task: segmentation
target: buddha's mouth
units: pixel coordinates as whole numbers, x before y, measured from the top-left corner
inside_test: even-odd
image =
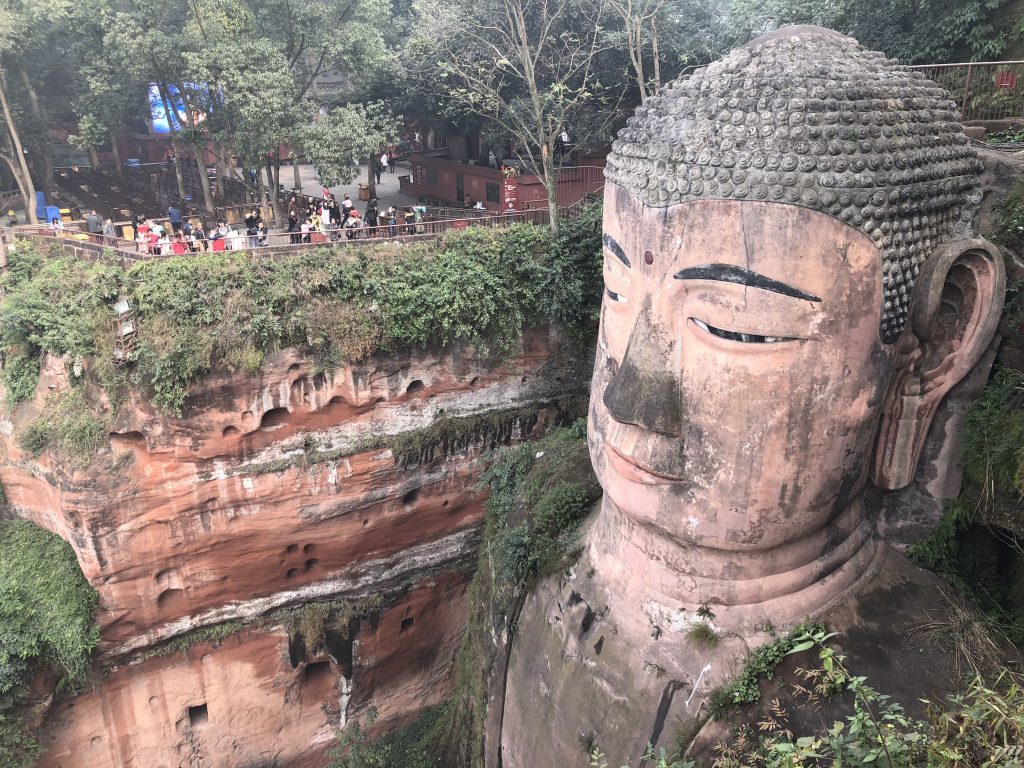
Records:
[[[606,443],[607,453],[609,462],[615,472],[630,481],[648,485],[661,485],[674,483],[682,481],[682,477],[667,475],[655,471],[638,463],[634,458],[626,456],[610,445]]]

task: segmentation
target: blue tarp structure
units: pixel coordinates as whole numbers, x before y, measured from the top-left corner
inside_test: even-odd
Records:
[[[41,191],[36,191],[36,217],[41,221],[45,220],[47,222],[51,221],[51,217],[47,217],[47,210],[45,193]],[[59,211],[57,215],[59,216]]]

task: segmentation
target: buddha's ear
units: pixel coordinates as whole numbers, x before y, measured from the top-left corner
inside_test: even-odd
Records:
[[[1005,289],[1005,267],[998,249],[986,240],[974,239],[945,244],[925,263],[915,285],[910,326],[898,342],[900,347],[893,381],[886,399],[872,476],[877,487],[895,490],[909,485],[913,480],[923,445],[937,408],[950,389],[968,374],[986,351],[994,335],[1002,312]]]

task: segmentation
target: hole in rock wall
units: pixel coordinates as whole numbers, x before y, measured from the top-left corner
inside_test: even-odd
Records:
[[[93,748],[100,746],[102,743],[102,736],[96,736],[91,737],[90,743]]]
[[[596,655],[600,655],[603,649],[604,639],[603,634],[594,645],[594,650]]]
[[[234,426],[228,426],[223,429],[222,434],[223,437],[230,437],[238,434],[239,432],[238,428]]]
[[[479,377],[473,377],[469,383],[470,387],[477,387],[479,383]]]
[[[297,551],[298,549],[298,545],[296,544],[289,544],[286,548],[286,552],[289,553],[293,553]]]
[[[525,374],[521,379],[521,383],[526,383],[528,380],[528,378]]]
[[[113,440],[118,443],[135,447],[146,448],[146,439],[142,432],[136,431],[128,431],[123,433],[111,432],[109,436]]]
[[[290,415],[288,409],[278,407],[265,412],[260,423],[260,429],[267,430],[285,425]]]
[[[288,367],[287,371],[290,372],[294,372],[299,370],[300,366],[298,363],[293,363]]]
[[[413,380],[408,386],[406,391],[408,395],[412,396],[417,394],[423,391],[424,387],[424,383],[420,380]]]
[[[159,699],[156,695],[149,698],[148,703],[151,708],[155,708],[159,703]]]
[[[307,665],[303,671],[303,681],[304,685],[325,691],[334,685],[335,679],[335,675],[332,669],[329,661],[324,660],[311,663]]]
[[[364,527],[368,526],[369,521],[368,519],[364,519],[362,523],[363,528]]]
[[[286,574],[286,578],[289,579],[293,578],[296,574],[297,574],[298,570],[297,568],[291,568],[287,570]]]
[[[306,561],[305,565],[305,569],[308,571],[314,568],[318,565],[318,560],[314,558],[315,559],[310,559]]]
[[[413,504],[416,500],[419,494],[420,488],[415,488],[405,493],[402,499],[402,503],[405,505],[409,505]]]
[[[338,666],[339,673],[345,677],[350,679],[352,675],[354,644],[353,639],[357,633],[358,621],[353,621],[349,626],[346,634],[337,630],[329,630],[326,635],[325,647]]]
[[[442,506],[444,507],[448,507],[450,503],[448,499],[445,499]]]
[[[400,628],[401,633],[413,628],[415,617],[409,617],[402,620]]]
[[[183,607],[185,603],[185,597],[183,589],[167,589],[160,593],[157,599],[157,607],[162,611],[175,611]]]
[[[188,716],[191,727],[195,728],[206,724],[209,720],[208,709],[206,703],[188,707]]]
[[[315,551],[315,544],[307,544],[303,546],[303,553],[309,554]]]

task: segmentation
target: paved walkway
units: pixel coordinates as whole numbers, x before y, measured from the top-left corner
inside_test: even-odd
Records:
[[[408,164],[400,164],[394,173],[389,172],[382,174],[380,183],[376,185],[379,210],[384,210],[393,205],[400,208],[417,204],[417,198],[403,193],[399,191],[399,176],[409,174]],[[337,186],[330,188],[336,200],[341,201],[345,194],[349,194],[359,211],[365,210],[366,202],[359,200],[358,187],[360,183],[366,183],[367,171],[365,164],[360,166],[358,177],[350,184]],[[300,165],[299,168],[303,194],[320,197],[322,193],[322,185],[311,165]],[[293,190],[293,169],[289,167],[281,167],[281,182],[286,190]]]

